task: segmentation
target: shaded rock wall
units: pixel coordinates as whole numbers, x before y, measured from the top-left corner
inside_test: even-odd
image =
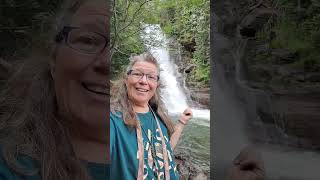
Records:
[[[291,53],[284,49],[270,49],[267,44],[259,43],[255,37],[257,32],[264,28],[271,18],[277,18],[280,13],[273,9],[271,1],[265,0],[256,1],[250,0],[241,1],[225,0],[214,0],[212,4],[211,14],[217,21],[211,21],[213,49],[212,50],[214,66],[213,72],[213,76],[224,77],[224,83],[218,77],[213,87],[213,92],[215,85],[227,85],[232,91],[241,105],[245,108],[247,117],[246,122],[247,134],[253,142],[267,143],[298,147],[309,149],[320,149],[320,144],[319,140],[320,118],[320,95],[319,86],[315,84],[304,84],[296,87],[292,86],[289,87],[282,83],[278,85],[270,82],[278,75],[285,75],[288,80],[307,82],[318,82],[319,73],[316,72],[312,74],[290,68],[286,65],[292,62],[296,55]],[[263,55],[267,53],[271,60],[267,62],[260,61],[262,58],[255,60],[256,56]],[[272,38],[272,31],[269,37]]]

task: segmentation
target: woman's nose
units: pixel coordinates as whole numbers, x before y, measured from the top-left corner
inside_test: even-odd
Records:
[[[107,74],[109,73],[110,69],[109,70],[110,66],[110,53],[108,48],[106,48],[106,49],[103,53],[99,54],[95,57],[93,66],[94,66],[95,71],[100,73]]]
[[[139,82],[142,83],[147,84],[147,75],[144,74],[140,79]]]

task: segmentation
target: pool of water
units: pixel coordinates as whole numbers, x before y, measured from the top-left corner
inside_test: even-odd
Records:
[[[190,160],[194,165],[198,167],[205,172],[209,174],[210,172],[210,124],[209,120],[205,119],[194,118],[190,120],[189,124],[185,127],[182,135],[176,148],[178,152],[179,151],[182,151],[188,155],[189,157],[190,155]],[[178,117],[172,117],[174,121],[178,121]]]

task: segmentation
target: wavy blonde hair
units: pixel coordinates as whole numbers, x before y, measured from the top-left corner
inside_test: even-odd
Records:
[[[156,59],[149,53],[145,53],[143,54],[130,57],[130,62],[125,71],[122,75],[120,79],[113,83],[111,91],[111,96],[110,107],[113,114],[117,115],[117,112],[121,112],[125,124],[130,127],[137,127],[137,116],[133,108],[132,102],[129,99],[126,85],[126,81],[128,77],[127,72],[133,67],[135,63],[140,62],[147,62],[155,65],[160,73],[160,68],[158,63]],[[160,78],[156,91],[153,97],[149,100],[149,104],[151,107],[157,114],[163,122],[167,128],[169,133],[170,137],[174,130],[174,125],[170,118],[169,119],[168,113],[161,96],[161,90],[164,86]]]
[[[55,57],[48,52],[38,56],[34,55],[24,60],[22,64],[16,70],[12,77],[9,79],[5,90],[1,92],[0,105],[0,141],[2,154],[3,158],[11,170],[19,175],[26,176],[39,174],[43,180],[90,180],[89,174],[83,162],[77,158],[73,150],[70,139],[71,130],[70,123],[60,115],[57,108],[56,95],[54,87],[54,81],[51,75],[50,68],[50,63]],[[61,15],[53,22],[55,27],[52,34],[56,35],[64,25],[68,25],[74,14],[86,0],[66,0],[65,4],[62,6]],[[21,165],[19,160],[24,159],[25,155],[31,158],[34,168],[26,167]]]

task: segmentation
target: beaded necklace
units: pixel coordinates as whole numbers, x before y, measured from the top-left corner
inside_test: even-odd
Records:
[[[154,127],[154,119],[151,119],[152,125],[151,124],[152,129],[150,133],[150,137],[149,139],[149,135],[146,131],[142,126],[141,124],[141,127],[143,132],[147,138],[148,141],[150,145],[151,153],[153,160],[153,164],[155,167],[155,175],[158,176],[159,176],[159,172],[158,171],[159,165],[156,158],[156,153],[155,144],[154,140],[155,138],[152,132]]]
[[[138,121],[138,125],[136,129],[137,131],[138,150],[138,156],[139,162],[138,171],[138,175],[137,179],[139,180],[143,180],[143,178],[144,172],[143,174],[144,168],[144,152],[142,136],[142,130],[146,133],[143,129],[140,123],[140,121]],[[159,130],[160,135],[162,144],[162,151],[164,163],[165,173],[164,172],[165,178],[166,180],[170,180],[169,167],[168,157],[167,150],[164,138],[160,125],[159,121],[149,104],[149,108],[157,124],[157,126]],[[160,180],[160,178],[159,173],[157,174],[158,178],[156,179]],[[152,155],[155,161],[156,160],[154,155],[157,155],[156,154]],[[150,149],[154,152],[155,152],[155,149]],[[151,144],[152,145],[151,147],[155,145]],[[148,140],[150,140],[149,137]]]

